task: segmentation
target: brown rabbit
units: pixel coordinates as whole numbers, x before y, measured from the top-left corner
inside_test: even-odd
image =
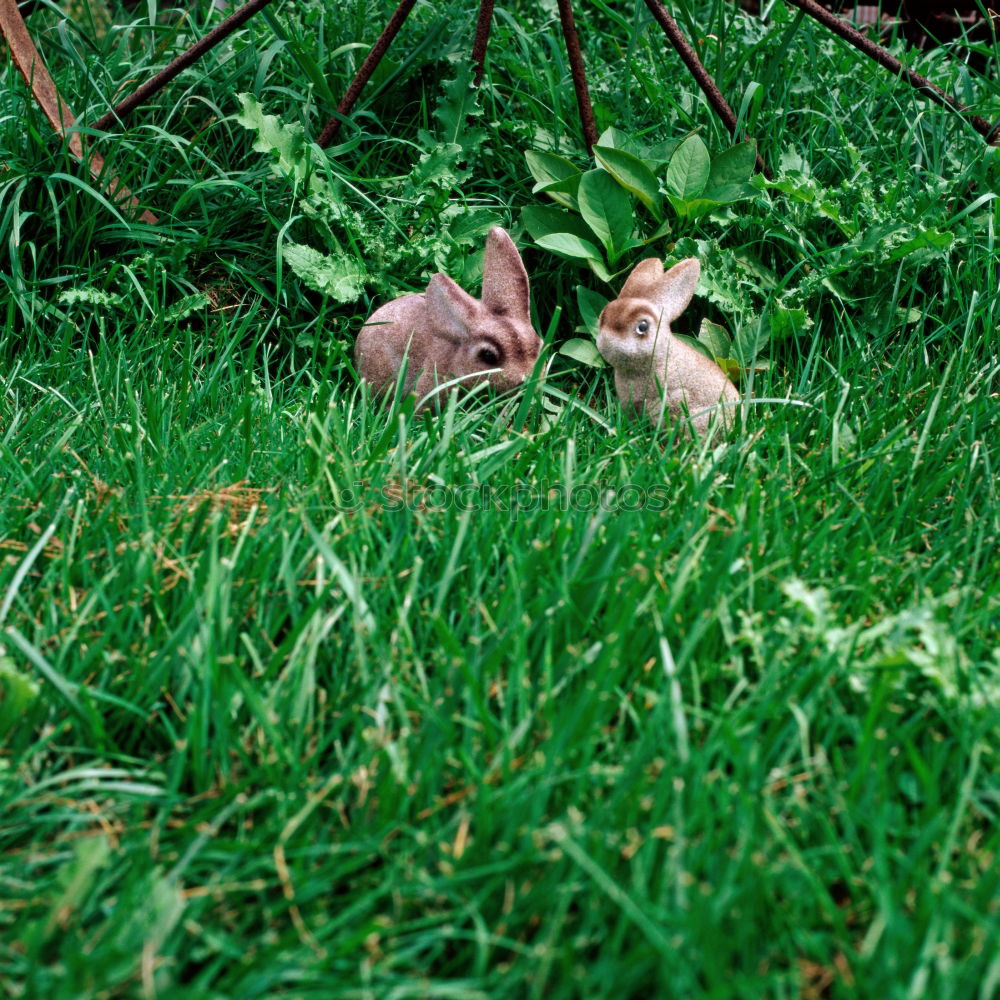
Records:
[[[712,421],[728,426],[732,421],[734,407],[721,404],[740,400],[739,393],[718,365],[695,349],[672,335],[669,327],[690,303],[700,275],[700,263],[692,258],[681,261],[665,273],[661,260],[650,258],[639,263],[632,271],[618,297],[606,306],[599,319],[598,350],[615,371],[615,384],[620,401],[627,407],[643,409],[653,422],[658,422],[665,406],[672,418],[682,418],[687,413],[696,432],[703,435]]]
[[[419,406],[425,405],[436,387],[459,377],[464,387],[489,382],[495,389],[508,390],[519,386],[533,369],[543,343],[530,321],[528,277],[515,245],[504,229],[495,226],[486,237],[482,300],[476,300],[442,272],[432,276],[424,293],[404,295],[380,307],[369,317],[356,340],[355,359],[359,374],[381,395],[394,389],[405,358],[407,365],[403,389],[416,394]]]

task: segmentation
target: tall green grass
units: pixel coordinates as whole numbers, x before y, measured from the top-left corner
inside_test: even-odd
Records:
[[[116,149],[133,164],[129,183],[165,217],[155,232],[119,220],[28,112],[28,140],[16,143],[12,80],[1,113],[5,331],[0,353],[0,985],[13,997],[949,997],[988,1000],[999,989],[996,753],[998,710],[997,275],[994,202],[981,202],[949,252],[857,272],[834,256],[844,239],[778,195],[732,226],[708,219],[694,235],[773,267],[821,274],[805,334],[774,345],[754,392],[771,399],[713,448],[623,417],[607,376],[555,357],[547,378],[516,400],[477,398],[433,414],[375,403],[353,377],[348,352],[368,302],[337,308],[303,288],[277,259],[281,228],[309,238],[290,183],[276,177],[233,121],[237,88],[313,130],[326,108],[306,57],[319,59],[335,94],[350,73],[343,43],[369,39],[368,19],[315,5],[282,14],[320,32],[314,52],[251,27],[222,59],[193,72]],[[811,29],[781,15],[769,33],[718,3],[690,10],[722,48],[712,67],[733,95],[762,83],[746,114],[769,158],[795,152],[840,199],[857,183],[857,210],[949,197],[949,220],[987,193],[996,168],[976,138]],[[462,196],[515,226],[518,208],[535,200],[520,151],[551,135],[582,162],[566,68],[551,18],[516,7],[499,14],[483,114],[488,134]],[[426,4],[336,162],[366,186],[409,169],[447,69],[420,40],[462,51],[468,10]],[[701,124],[717,149],[725,142],[639,14],[602,6],[582,27],[600,115],[620,111],[630,130],[664,138]],[[576,326],[574,287],[588,276],[539,251],[526,251],[542,331],[560,306],[552,353]],[[96,95],[167,53],[132,38]],[[223,113],[194,139],[186,120],[200,103]],[[52,61],[65,86],[78,63]],[[989,107],[996,81],[974,78]]]

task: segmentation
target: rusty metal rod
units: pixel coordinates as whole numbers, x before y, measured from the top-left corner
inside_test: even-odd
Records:
[[[992,124],[980,116],[972,113],[962,104],[939,88],[928,79],[906,67],[881,46],[873,42],[842,19],[827,11],[813,0],[785,0],[810,16],[894,74],[905,77],[911,86],[941,105],[960,114],[991,145],[1000,145],[1000,124]]]
[[[474,74],[474,85],[478,87],[481,82],[484,70],[485,57],[490,36],[494,6],[494,0],[481,0],[477,22],[472,58],[475,69]]]
[[[87,150],[76,127],[75,116],[60,94],[32,40],[15,0],[0,0],[0,33],[7,42],[14,62],[33,94],[37,103],[55,131],[65,139],[72,155],[79,161],[86,164],[95,181],[102,184],[105,191],[118,206],[133,214],[148,225],[155,225],[158,220],[150,211],[141,209],[139,201],[119,179],[113,175],[105,182],[105,161],[94,149]]]
[[[98,120],[93,126],[96,130],[105,131],[124,121],[137,106],[159,91],[181,72],[190,66],[273,0],[250,0],[192,45],[165,68],[140,86],[131,94]]]
[[[558,0],[559,15],[566,45],[583,133],[588,152],[591,152],[598,139],[593,111],[589,95],[579,39],[572,11],[571,0]]]
[[[341,117],[349,114],[355,103],[415,4],[416,0],[402,0],[383,31],[369,52],[344,96],[336,108],[336,114],[330,118],[322,131],[318,140],[320,147],[325,148],[330,145],[338,133],[341,125]]]
[[[701,62],[696,52],[681,32],[676,22],[668,12],[660,0],[645,0],[646,6],[660,26],[705,95],[713,109],[735,140],[736,139],[737,121],[735,114],[709,73]],[[770,180],[772,175],[758,150],[756,157],[756,169],[761,172]]]

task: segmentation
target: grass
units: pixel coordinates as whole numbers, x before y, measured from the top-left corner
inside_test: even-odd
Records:
[[[0,846],[0,982],[10,997],[867,997],[991,999],[999,989],[996,749],[998,709],[997,269],[992,201],[950,224],[955,243],[940,254],[848,258],[843,231],[778,193],[685,235],[791,275],[813,274],[820,289],[792,283],[813,325],[773,345],[755,393],[795,401],[754,407],[747,424],[713,449],[652,432],[621,415],[607,375],[555,359],[548,379],[516,402],[480,398],[433,416],[372,403],[349,369],[349,344],[370,303],[332,305],[275,264],[280,229],[310,238],[292,191],[249,146],[251,136],[222,117],[193,140],[185,122],[203,99],[228,116],[238,110],[208,65],[167,95],[165,119],[139,128],[133,170],[165,221],[154,233],[115,219],[35,122],[19,143],[9,96],[1,116],[6,327],[0,354]],[[718,4],[695,12],[741,58],[726,89],[736,95],[764,79],[768,98],[747,111],[770,159],[796,152],[869,236],[880,205],[949,222],[987,193],[996,167],[973,135],[788,17],[768,34]],[[520,151],[552,132],[579,159],[568,78],[549,20],[531,20],[519,36],[503,13],[483,110],[487,135],[461,197],[509,222],[535,200]],[[608,52],[632,44],[645,55],[627,84],[629,129],[670,137],[701,123],[716,149],[725,143],[699,104],[678,91],[649,31],[630,34],[602,7],[585,33],[598,108],[613,108],[625,83]],[[376,97],[336,162],[364,184],[403,174],[431,121],[441,67],[426,51],[394,68],[402,103]],[[290,52],[235,46],[223,78],[311,129],[322,116]],[[572,337],[579,270],[539,251],[526,251],[540,329]],[[423,7],[413,34],[464,47],[456,14]],[[324,52],[365,36],[367,25],[326,15]],[[767,72],[783,33],[789,33],[787,74]],[[134,43],[120,69],[167,57]],[[996,81],[975,76],[975,85],[995,107]],[[716,301],[701,311],[733,323]]]

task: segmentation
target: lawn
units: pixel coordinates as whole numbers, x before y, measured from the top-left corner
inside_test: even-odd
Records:
[[[670,194],[677,148],[694,131],[713,160],[732,145],[641,4],[576,6],[601,142],[651,164],[660,194],[626,199],[635,246],[575,256],[547,233],[586,222],[564,187],[537,191],[539,164],[601,169],[584,147],[554,4],[498,8],[483,89],[466,82],[476,5],[419,3],[384,66],[327,154],[310,147],[392,5],[314,0],[260,16],[96,147],[160,222],[131,222],[54,139],[8,62],[0,70],[0,989],[11,998],[849,998],[991,1000],[1000,994],[1000,742],[1000,257],[996,248],[998,156],[971,128],[778,3],[765,21],[710,0],[673,5],[770,168],[715,205]],[[373,400],[352,369],[352,341],[367,314],[443,268],[476,293],[485,231],[504,224],[522,246],[547,368],[512,399],[479,393],[434,412]],[[677,329],[724,346],[754,403],[719,440],[699,443],[623,414],[608,369],[595,367],[591,314],[647,255],[701,258],[702,289]],[[85,121],[99,117],[120,88],[165,64],[188,40],[176,13],[140,7],[104,22],[40,9],[30,20],[56,79]],[[969,70],[957,45],[920,53],[892,40],[893,52],[990,119],[1000,118],[998,78]]]

